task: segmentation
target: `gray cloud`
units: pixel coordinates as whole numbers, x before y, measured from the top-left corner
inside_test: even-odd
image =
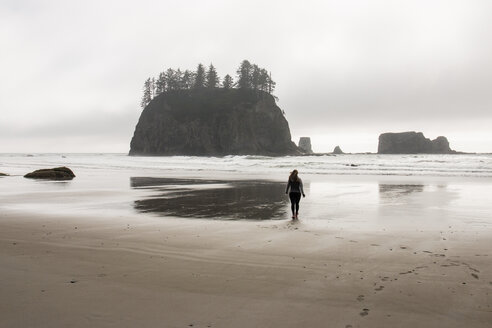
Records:
[[[1,124],[0,127],[0,137],[13,139],[17,137],[24,138],[31,137],[42,138],[51,137],[55,138],[60,136],[67,137],[100,136],[98,137],[117,136],[121,138],[127,138],[133,134],[134,128],[139,116],[139,112],[126,110],[128,111],[111,113],[109,112],[100,112],[96,117],[92,114],[80,115],[80,114],[69,116],[69,115],[53,117],[49,122],[43,122],[20,128]]]
[[[143,81],[168,67],[194,68],[198,62],[214,63],[220,74],[233,73],[241,60],[246,58],[271,70],[276,81],[279,104],[286,112],[294,136],[326,133],[327,138],[340,131],[371,133],[375,139],[381,130],[416,129],[431,135],[455,131],[467,136],[464,146],[474,150],[492,150],[492,139],[480,149],[473,149],[474,137],[482,139],[492,120],[490,91],[492,84],[492,23],[488,16],[492,9],[490,1],[303,1],[203,1],[3,1],[0,5],[0,70],[3,76],[0,82],[1,137],[24,146],[28,139],[69,137],[93,140],[95,135],[116,141],[113,148],[109,143],[107,151],[125,151],[140,112],[138,105]],[[350,140],[357,152],[358,140]],[[360,140],[360,147],[366,147],[366,140]]]

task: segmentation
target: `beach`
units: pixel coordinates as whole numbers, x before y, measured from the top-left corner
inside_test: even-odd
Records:
[[[253,175],[248,172],[198,172],[191,170],[96,169],[80,163],[72,163],[78,177],[67,183],[31,181],[15,175],[1,179],[0,218],[0,327],[390,327],[489,327],[492,320],[492,264],[491,257],[492,223],[488,198],[492,186],[490,178],[407,176],[345,176],[302,174],[307,196],[301,200],[300,220],[290,220],[284,177],[280,174]],[[10,172],[19,173],[26,168],[11,165]]]

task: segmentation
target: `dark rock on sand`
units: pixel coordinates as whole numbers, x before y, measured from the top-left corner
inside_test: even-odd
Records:
[[[37,170],[33,172],[29,173],[24,176],[26,178],[38,179],[57,180],[72,180],[75,176],[74,174],[69,168],[65,167],[57,167],[59,168],[43,169]]]
[[[200,88],[199,89],[167,91],[154,98],[144,109],[137,124],[130,146],[130,155],[181,155],[204,156],[245,155],[256,155],[277,156],[302,154],[292,141],[288,123],[281,110],[276,104],[274,97],[266,92],[244,89]]]
[[[448,140],[445,137],[441,136],[433,140],[427,138],[420,132],[409,131],[411,132],[391,133],[384,133],[379,136],[378,154],[416,154],[420,153],[433,154],[446,154],[457,153],[450,148]]]
[[[336,146],[333,151],[333,154],[344,154],[344,153],[339,146]]]
[[[301,137],[298,144],[299,149],[304,153],[308,154],[312,154],[313,153],[312,148],[310,137]]]

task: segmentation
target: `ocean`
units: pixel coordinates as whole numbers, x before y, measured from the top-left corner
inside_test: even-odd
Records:
[[[0,154],[0,172],[12,174],[24,174],[35,169],[58,166],[67,166],[75,170],[103,170],[114,173],[123,171],[165,173],[179,171],[184,174],[199,174],[221,173],[228,174],[232,173],[271,176],[287,175],[294,167],[304,174],[325,175],[417,176],[446,177],[463,177],[488,178],[492,177],[492,154],[426,155],[428,154],[405,155],[350,154],[327,156],[297,156],[275,157],[253,156],[197,157],[181,156],[159,157],[135,157],[124,154]]]

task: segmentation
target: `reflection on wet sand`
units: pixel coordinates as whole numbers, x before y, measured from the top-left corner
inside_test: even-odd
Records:
[[[412,206],[414,211],[416,207],[422,210],[425,208],[434,210],[438,209],[445,210],[452,200],[458,199],[461,196],[455,191],[449,190],[447,184],[439,184],[435,185],[431,184],[379,184],[379,198],[382,204],[391,205],[399,205]]]
[[[284,183],[269,181],[232,181],[185,179],[177,179],[142,177],[131,177],[130,182],[132,188],[155,190],[158,194],[145,199],[134,201],[134,208],[139,211],[157,213],[167,216],[185,217],[190,218],[233,219],[269,220],[283,218],[285,213],[287,200]]]
[[[379,193],[381,198],[392,198],[409,194],[417,192],[424,192],[424,185],[420,184],[379,184]]]

